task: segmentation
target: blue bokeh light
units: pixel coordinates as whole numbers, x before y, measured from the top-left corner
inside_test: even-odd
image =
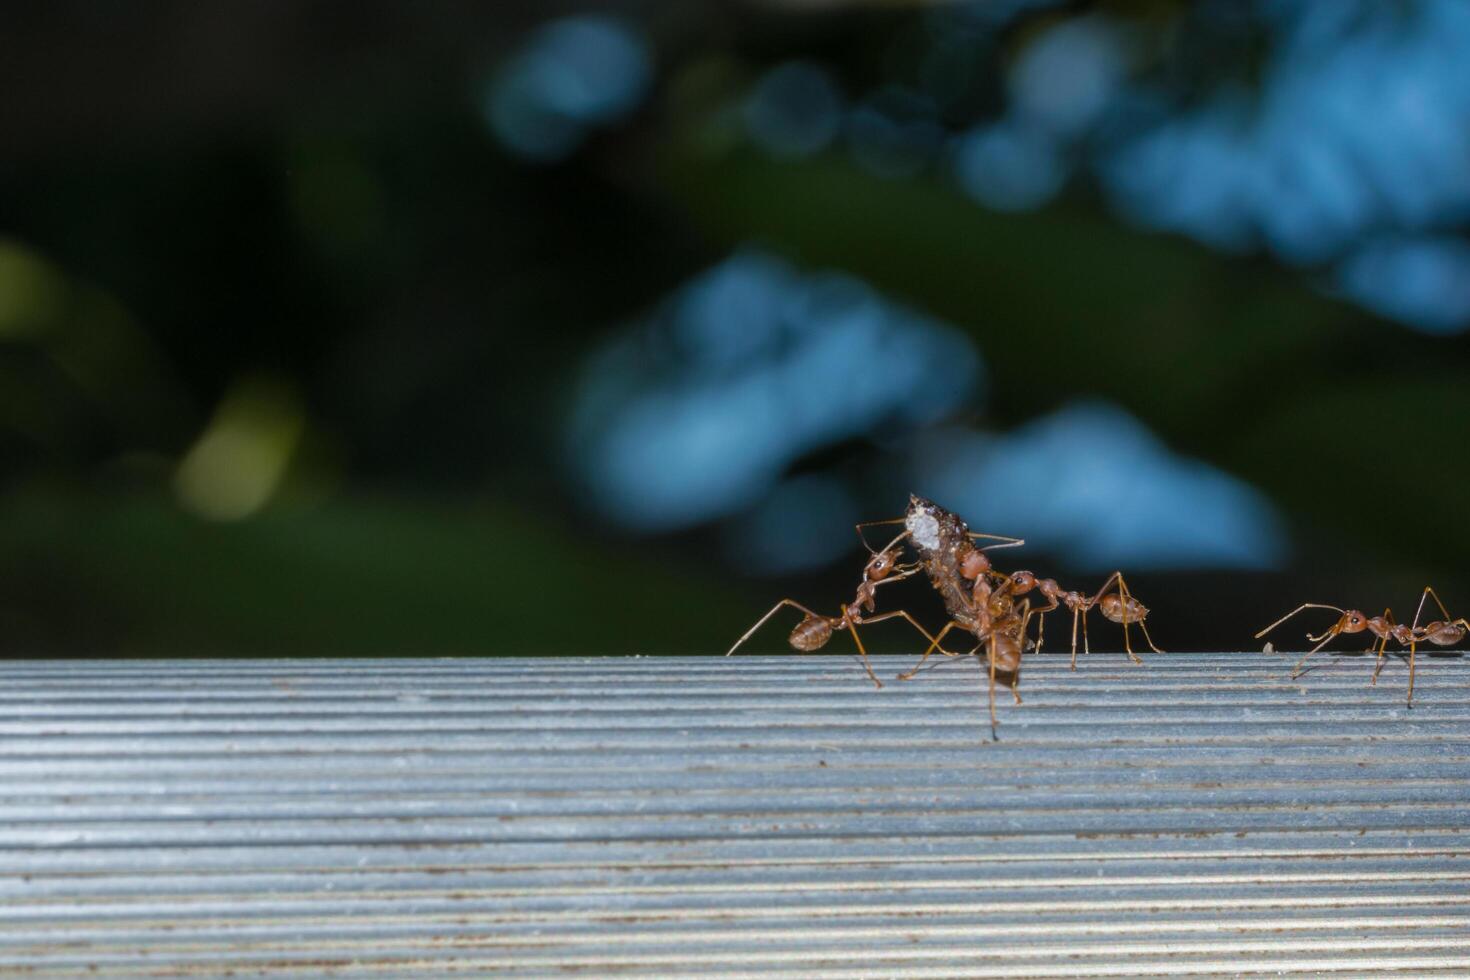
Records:
[[[1208,568],[1267,569],[1279,566],[1285,558],[1283,524],[1265,497],[1248,485],[1204,463],[1172,453],[1140,422],[1112,404],[1082,401],[1000,436],[964,431],[935,432],[916,452],[915,484],[919,491],[964,515],[976,530],[1024,536],[1030,545],[1054,552],[1076,567],[1087,570]]]
[[[1448,333],[1461,331],[1470,320],[1470,242],[1457,238],[1426,236],[1374,239],[1340,264],[1337,284],[1342,293],[1382,315],[1405,321],[1429,332]]]
[[[1049,203],[1081,167],[1087,167],[1118,214],[1147,228],[1186,235],[1214,249],[1240,255],[1262,251],[1314,273],[1313,283],[1336,283],[1338,294],[1413,327],[1444,334],[1470,327],[1470,316],[1447,277],[1460,266],[1446,233],[1470,223],[1470,73],[1462,65],[1470,44],[1470,5],[1458,0],[1279,0],[1220,6],[1178,21],[1179,32],[1224,30],[1265,41],[1258,78],[1219,77],[1197,89],[1180,83],[1196,66],[1170,63],[1189,56],[1185,38],[1149,47],[1146,29],[1098,12],[1053,19],[1025,38],[1004,76],[1007,104],[1001,114],[960,122],[983,88],[976,75],[1001,42],[1000,29],[1024,14],[1056,3],[958,3],[929,13],[911,88],[896,82],[881,86],[846,112],[843,129],[855,165],[886,178],[916,178],[943,152],[963,193],[995,211],[1026,211]],[[830,77],[809,62],[791,62],[764,75],[745,103],[747,126],[755,142],[777,156],[803,156],[830,145],[840,98]],[[1150,51],[1162,51],[1163,63],[1150,66]],[[1411,277],[1395,289],[1389,276]]]
[[[748,574],[783,575],[812,571],[849,555],[855,545],[854,525],[862,518],[852,491],[841,479],[831,475],[807,473],[784,480],[762,498],[754,508],[729,522],[724,531],[725,549],[735,563]]]
[[[1050,138],[1038,131],[1007,119],[998,123],[979,126],[959,138],[955,148],[953,165],[956,179],[964,192],[992,209],[1003,211],[1025,211],[1044,205],[1059,191],[1067,178],[1069,167]]]
[[[1099,121],[1127,76],[1129,54],[1125,36],[1117,25],[1103,17],[1082,17],[1060,23],[1026,47],[1009,72],[1008,82],[1014,113],[1031,125],[1062,138],[1080,137]]]
[[[803,275],[779,259],[757,252],[741,253],[682,288],[659,311],[624,332],[591,357],[575,395],[567,429],[568,460],[593,505],[613,522],[642,531],[674,530],[722,517],[750,506],[776,484],[788,466],[804,454],[884,426],[925,424],[958,407],[974,394],[980,375],[980,360],[967,338],[952,328],[888,300],[857,279],[835,273]]]
[[[629,114],[642,100],[652,79],[651,55],[646,42],[633,26],[610,16],[591,15],[566,18],[547,24],[532,34],[494,79],[486,100],[485,115],[495,135],[511,152],[535,162],[555,162],[575,151],[592,127],[613,123]]]
[[[743,109],[746,126],[753,140],[773,155],[780,157],[805,157],[825,149],[839,133],[842,123],[843,99],[840,89],[828,71],[810,62],[794,61],[782,64],[767,72],[756,84],[746,100]]]
[[[1397,4],[1344,0],[1332,3],[1285,2],[1250,8],[1274,38],[1258,91],[1224,85],[1203,102],[1114,143],[1098,162],[1099,177],[1121,213],[1149,227],[1185,234],[1214,247],[1236,251],[1265,248],[1287,263],[1317,267],[1344,262],[1335,277],[1345,295],[1412,326],[1443,332],[1470,326],[1470,312],[1445,278],[1462,266],[1458,251],[1436,234],[1470,218],[1470,75],[1463,62],[1470,45],[1470,5],[1450,0],[1422,0]]]

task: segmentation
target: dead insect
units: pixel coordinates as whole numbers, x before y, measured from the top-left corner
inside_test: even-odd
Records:
[[[864,569],[864,578],[858,586],[852,604],[841,605],[841,614],[837,616],[822,616],[790,598],[781,600],[737,640],[725,656],[732,654],[778,611],[787,605],[804,612],[804,617],[787,638],[792,648],[800,652],[813,652],[828,644],[834,632],[845,630],[850,632],[868,676],[879,689],[883,686],[873,670],[857,630],[858,625],[869,625],[899,617],[908,622],[932,644],[937,641],[908,612],[901,610],[874,615],[876,590],[880,585],[905,579],[917,573],[918,564],[899,564],[906,532],[899,535],[880,551],[874,552]],[[860,539],[862,524],[857,528]]]
[[[1022,540],[972,532],[959,516],[917,495],[912,495],[904,521],[906,532],[932,585],[944,601],[950,620],[939,632],[914,668],[898,677],[909,680],[940,644],[947,633],[957,627],[969,631],[978,641],[970,653],[977,654],[982,647],[987,651],[989,681],[988,696],[993,738],[997,724],[994,701],[996,673],[1008,673],[1011,678],[1010,687],[1017,704],[1022,702],[1018,691],[1020,662],[1031,612],[1029,598],[1016,603],[1007,592],[991,587],[992,564],[983,549],[976,548],[972,539],[983,538],[1004,542],[991,548],[1020,545]]]
[[[1347,610],[1328,604],[1304,603],[1255,635],[1257,640],[1303,610],[1315,608],[1329,609],[1340,613],[1340,617],[1332,627],[1317,636],[1307,635],[1308,641],[1317,644],[1294,666],[1291,677],[1298,678],[1306,660],[1338,635],[1368,632],[1376,639],[1367,649],[1377,649],[1376,664],[1370,682],[1374,686],[1383,666],[1387,641],[1391,639],[1409,650],[1409,676],[1406,703],[1411,708],[1415,675],[1416,648],[1419,643],[1428,642],[1440,646],[1452,646],[1460,642],[1470,631],[1470,620],[1453,618],[1431,586],[1423,590],[1413,623],[1406,625],[1395,622],[1391,609],[1386,608],[1382,615],[1369,618],[1359,610]],[[1432,621],[1422,627],[1418,625],[1426,600],[1432,596],[1445,619]]]

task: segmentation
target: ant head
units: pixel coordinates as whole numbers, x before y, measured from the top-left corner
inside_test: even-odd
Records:
[[[1013,591],[1017,594],[1023,594],[1035,588],[1038,584],[1032,572],[1028,571],[1018,571],[1012,574],[1011,578],[1013,585]]]
[[[1369,620],[1363,613],[1357,610],[1346,610],[1339,621],[1339,631],[1343,633],[1360,633],[1369,626]]]
[[[868,580],[875,581],[885,578],[893,571],[897,564],[900,554],[900,548],[890,548],[873,556],[864,571]]]
[[[971,548],[961,559],[960,568],[962,576],[968,579],[978,579],[991,569],[991,563],[987,556],[980,550]]]

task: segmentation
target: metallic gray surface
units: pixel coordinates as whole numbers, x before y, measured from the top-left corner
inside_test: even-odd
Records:
[[[1072,674],[1060,653],[1027,657],[1020,707],[1001,693],[999,742],[991,742],[976,662],[950,663],[876,692],[849,657],[786,656],[659,659],[0,663],[0,976],[425,976],[448,973],[704,976],[1088,976],[1341,972],[1470,975],[1470,663],[1459,654],[1420,656],[1415,708],[1403,705],[1407,668],[1395,659],[1371,688],[1372,657],[1336,654],[1294,682],[1288,655],[1155,655],[1140,669],[1119,655],[1089,655]],[[877,658],[879,676],[890,677],[913,658]]]

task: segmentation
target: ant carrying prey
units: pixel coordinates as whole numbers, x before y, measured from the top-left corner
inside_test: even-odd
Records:
[[[1078,620],[1082,622],[1084,649],[1088,648],[1086,615],[1095,607],[1108,619],[1124,626],[1125,647],[1134,664],[1142,663],[1132,651],[1128,628],[1137,624],[1151,648],[1158,652],[1143,622],[1150,611],[1132,596],[1121,572],[1114,572],[1094,596],[1065,591],[1053,579],[1040,579],[1027,570],[1007,574],[994,568],[986,551],[1025,544],[1021,539],[970,531],[963,518],[921,497],[912,494],[904,517],[856,525],[858,535],[871,554],[852,603],[842,606],[839,616],[824,616],[789,598],[781,600],[737,640],[726,655],[732,654],[783,607],[790,606],[804,615],[787,640],[799,652],[813,652],[825,646],[836,631],[850,631],[869,678],[881,688],[856,627],[901,617],[930,642],[914,668],[897,676],[910,680],[934,651],[949,657],[959,656],[943,647],[944,636],[956,628],[969,632],[977,642],[970,655],[985,649],[989,668],[989,706],[993,736],[996,724],[995,687],[997,674],[1008,674],[1015,703],[1022,703],[1018,690],[1020,661],[1030,642],[1026,634],[1033,616],[1038,620],[1038,635],[1033,647],[1039,650],[1044,615],[1065,605],[1073,613],[1072,668],[1076,667]],[[923,570],[949,613],[949,621],[933,636],[904,609],[875,615],[875,597],[878,586],[907,578]],[[881,549],[874,551],[863,536],[863,527],[901,523],[904,529]],[[906,542],[917,554],[918,560],[907,564],[901,561]],[[1033,606],[1032,591],[1040,594],[1046,603]],[[981,547],[974,542],[981,539],[998,542]]]
[[[1063,590],[1053,579],[1038,580],[1031,571],[1006,574],[995,569],[983,549],[974,547],[973,539],[997,537],[973,533],[959,516],[917,495],[911,495],[904,526],[923,566],[951,617],[915,667],[899,677],[909,680],[952,628],[958,627],[972,633],[978,641],[972,653],[986,647],[989,664],[989,705],[993,735],[996,723],[994,696],[996,673],[1009,673],[1011,690],[1016,703],[1022,703],[1018,690],[1020,661],[1027,644],[1026,631],[1031,617],[1039,617],[1036,649],[1040,650],[1042,616],[1064,604],[1074,612],[1072,666],[1075,670],[1077,619],[1081,617],[1086,638],[1086,612],[1099,605],[1105,617],[1124,626],[1126,648],[1134,663],[1142,663],[1132,651],[1127,632],[1129,624],[1140,625],[1151,648],[1158,652],[1142,623],[1149,610],[1130,595],[1121,572],[1115,572],[1092,598]],[[1027,592],[1039,591],[1049,604],[1032,609]],[[1009,542],[992,548],[1021,543],[1015,539],[1000,539]],[[1107,592],[1116,582],[1119,592]]]
[[[1367,649],[1377,649],[1376,665],[1370,681],[1374,686],[1383,666],[1386,644],[1390,639],[1409,650],[1409,674],[1406,704],[1411,709],[1415,676],[1416,651],[1418,643],[1427,642],[1439,646],[1452,646],[1460,642],[1470,631],[1470,620],[1452,617],[1432,587],[1423,590],[1412,624],[1406,625],[1395,622],[1391,609],[1386,607],[1382,615],[1369,618],[1359,610],[1347,610],[1328,604],[1304,603],[1255,635],[1258,639],[1304,610],[1318,608],[1336,611],[1341,615],[1334,625],[1318,636],[1307,635],[1308,641],[1317,644],[1294,666],[1291,678],[1299,677],[1305,661],[1339,635],[1368,632],[1376,639]],[[1418,625],[1426,600],[1432,596],[1445,619],[1432,621],[1422,627]]]

